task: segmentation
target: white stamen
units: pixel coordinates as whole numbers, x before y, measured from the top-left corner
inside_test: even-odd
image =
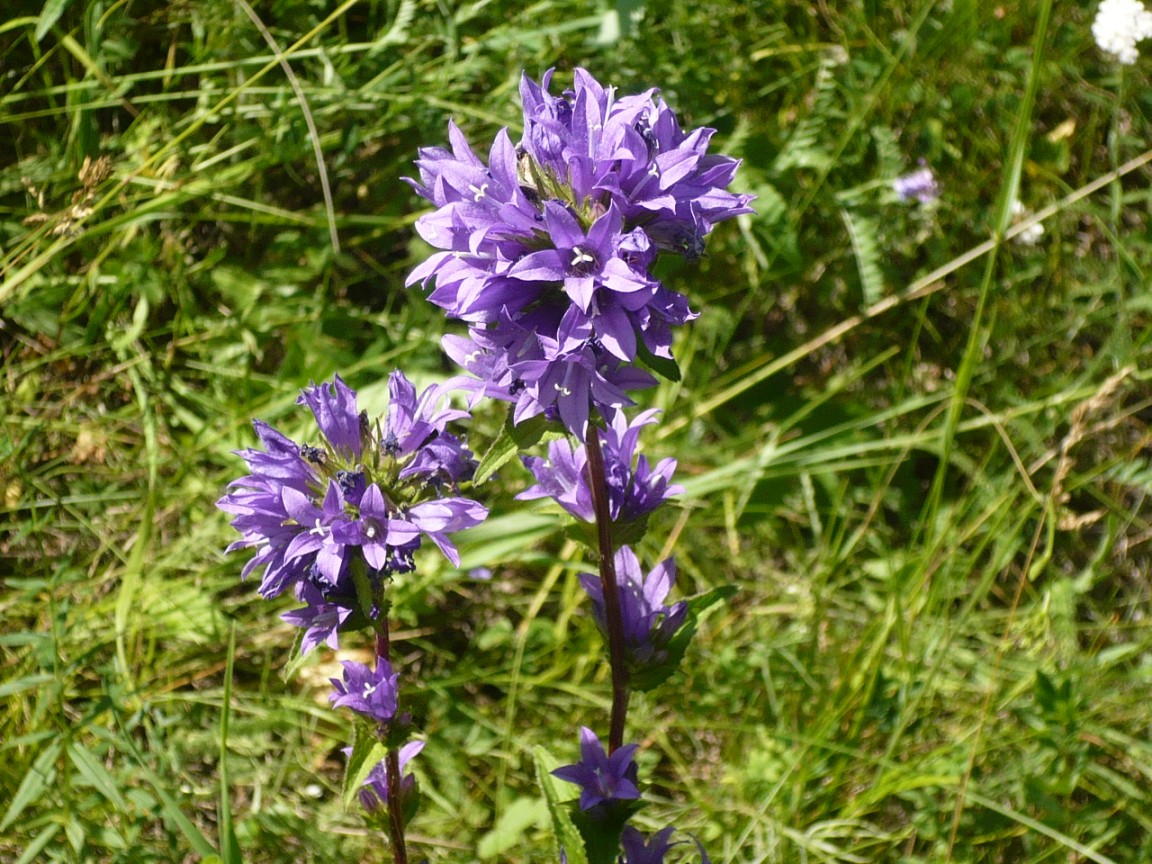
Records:
[[[485,195],[489,184],[486,182],[479,187],[469,184],[469,190],[474,193],[474,201],[479,202]]]
[[[577,267],[584,263],[594,263],[594,258],[590,254],[580,247],[575,247],[573,250],[573,257],[571,263],[571,267]]]

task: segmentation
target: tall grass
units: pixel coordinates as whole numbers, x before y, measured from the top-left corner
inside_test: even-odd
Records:
[[[339,371],[373,407],[396,365],[420,383],[449,373],[438,346],[445,322],[403,279],[427,250],[410,229],[422,206],[402,183],[418,147],[443,144],[450,116],[478,143],[518,117],[517,76],[583,64],[624,93],[658,85],[688,124],[716,126],[720,150],[744,158],[739,183],[758,195],[758,215],[718,229],[703,260],[666,271],[702,314],[677,345],[684,376],[643,396],[666,413],[648,449],[679,458],[685,505],[650,533],[648,553],[676,554],[686,593],[732,582],[738,597],[705,620],[683,671],[651,699],[634,700],[653,828],[672,821],[700,836],[715,862],[1142,862],[1152,859],[1150,523],[1149,111],[1147,63],[1120,70],[1092,45],[1089,8],[1049,3],[637,3],[343,2],[109,4],[75,1],[12,5],[0,27],[0,211],[3,434],[0,438],[0,611],[0,861],[338,861],[379,859],[382,846],[340,802],[342,723],[326,705],[329,660],[292,661],[292,629],[239,578],[225,518],[213,509],[258,416],[293,432],[298,387]],[[429,556],[400,591],[402,662],[421,683],[420,720],[430,743],[415,765],[424,796],[412,846],[431,861],[544,861],[546,812],[534,781],[533,746],[564,747],[583,718],[605,713],[610,691],[575,574],[589,568],[551,510],[510,505],[528,477],[513,464],[492,481],[494,519],[465,538],[460,572]],[[896,201],[889,182],[922,158],[936,170],[944,194],[931,208]],[[1010,210],[1015,197],[1044,219],[1041,242],[1023,246]],[[473,446],[493,438],[501,419],[493,412],[474,422]]]

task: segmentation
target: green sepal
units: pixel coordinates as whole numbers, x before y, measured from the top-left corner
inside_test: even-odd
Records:
[[[716,605],[729,599],[737,592],[737,587],[733,585],[720,586],[702,594],[687,598],[688,610],[684,623],[668,643],[666,659],[657,666],[649,666],[631,671],[629,682],[634,690],[645,692],[652,690],[664,683],[678,668],[697,629],[698,625],[707,611]]]
[[[507,417],[499,435],[482,458],[473,476],[472,485],[478,485],[487,481],[492,475],[521,451],[533,446],[542,438],[550,423],[543,415],[537,415],[518,424],[513,423],[514,406],[509,409]]]
[[[630,521],[612,523],[612,545],[617,550],[623,545],[635,546],[642,540],[646,533],[648,525],[648,514]],[[576,542],[584,546],[592,552],[595,557],[599,555],[599,538],[597,526],[593,523],[574,520],[563,527],[562,532],[565,538]]]
[[[588,566],[594,570],[596,566],[599,544],[596,526],[582,521],[574,520],[565,524],[561,530],[561,534],[565,539],[578,543],[591,552],[593,557],[589,562]],[[563,516],[568,517],[566,510]]]
[[[618,550],[622,546],[626,545],[636,547],[647,533],[649,514],[645,514],[637,518],[629,521],[615,522],[612,527],[612,538],[614,547]]]
[[[681,373],[678,365],[674,359],[661,357],[654,354],[648,349],[641,337],[636,339],[637,347],[637,359],[644,365],[665,379],[675,382],[681,382]]]
[[[403,813],[402,814],[403,823],[406,827],[411,821],[419,810],[422,798],[420,793],[419,782],[413,784],[412,790],[407,794],[403,795],[402,802]],[[401,772],[401,781],[403,784],[403,772]]]
[[[560,800],[550,772],[561,764],[543,746],[536,746],[533,751],[538,783],[543,794],[552,823],[554,844],[553,860],[559,861],[562,849],[566,855],[568,864],[590,864],[584,845],[583,837],[569,815],[568,808]]]

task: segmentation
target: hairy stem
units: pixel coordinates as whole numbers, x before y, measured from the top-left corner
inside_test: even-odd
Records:
[[[401,781],[398,750],[390,747],[385,758],[388,787],[388,799],[387,806],[389,817],[389,825],[392,842],[393,858],[395,864],[408,864],[404,833],[403,816],[403,807],[401,799]]]
[[[404,832],[403,809],[398,749],[389,746],[385,759],[385,766],[387,781],[387,806],[391,844],[394,864],[408,864]],[[390,661],[390,646],[388,622],[385,614],[382,610],[377,624],[375,642],[377,657]]]
[[[590,487],[591,488],[599,541],[599,571],[604,599],[613,694],[608,752],[612,753],[622,745],[629,696],[623,621],[614,558],[614,548],[611,533],[612,525],[603,457],[597,427],[589,425],[586,446]]]

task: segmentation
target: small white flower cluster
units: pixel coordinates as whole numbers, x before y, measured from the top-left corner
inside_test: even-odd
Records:
[[[1030,226],[1015,236],[1015,241],[1023,245],[1034,246],[1039,242],[1045,231],[1042,222]],[[1017,199],[1012,204],[1013,223],[1018,223],[1029,219],[1034,214]]]
[[[1120,63],[1128,65],[1134,64],[1139,56],[1135,43],[1152,37],[1152,15],[1139,0],[1101,0],[1092,28],[1092,32],[1098,46],[1104,51],[1114,56]]]

